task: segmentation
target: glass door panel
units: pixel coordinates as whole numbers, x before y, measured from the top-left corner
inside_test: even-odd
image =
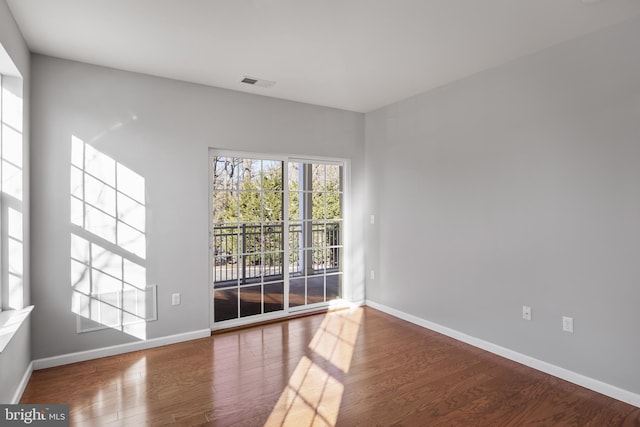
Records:
[[[238,321],[251,317],[280,312],[286,313],[311,307],[321,306],[341,297],[343,278],[342,256],[343,252],[343,167],[333,163],[276,160],[218,155],[211,154],[212,188],[211,261],[212,267],[212,323]]]
[[[301,307],[317,304],[324,304],[342,295],[342,263],[340,259],[343,245],[342,238],[342,167],[338,165],[326,164],[318,162],[288,162],[289,250],[289,307]]]
[[[213,214],[212,234],[213,278],[213,321],[220,322],[284,310],[284,240],[283,201],[284,197],[283,180],[283,162],[279,161],[221,156],[212,156],[213,186],[212,204]]]

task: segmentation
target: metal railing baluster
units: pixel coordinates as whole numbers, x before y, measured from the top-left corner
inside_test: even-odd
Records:
[[[265,227],[262,233],[262,225],[251,225],[244,223],[234,225],[226,225],[215,227],[214,236],[215,249],[214,254],[215,259],[214,283],[221,283],[228,282],[239,279],[244,284],[249,280],[262,276],[274,276],[284,274],[283,252],[285,235],[283,224],[276,224]],[[313,269],[318,270],[339,268],[340,234],[340,223],[314,223],[312,227],[312,236],[313,248],[301,248],[302,228],[302,223],[294,223],[289,225],[288,235],[289,243],[289,272],[300,272],[301,251],[313,250]]]

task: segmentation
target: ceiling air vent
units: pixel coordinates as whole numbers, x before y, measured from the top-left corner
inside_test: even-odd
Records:
[[[267,88],[273,86],[276,82],[263,79],[253,78],[255,77],[244,76],[244,78],[240,81],[243,83],[260,87]]]

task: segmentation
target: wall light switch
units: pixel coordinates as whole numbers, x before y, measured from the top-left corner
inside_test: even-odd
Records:
[[[522,318],[525,320],[531,320],[531,307],[527,306],[523,306],[522,309]]]
[[[375,215],[370,215],[370,224],[373,224],[371,225],[375,224]]]
[[[178,305],[181,303],[181,297],[180,293],[173,293],[172,296],[172,304],[173,306]]]
[[[574,332],[573,323],[573,318],[571,317],[563,316],[562,319],[562,323],[563,331],[567,332],[572,333]]]

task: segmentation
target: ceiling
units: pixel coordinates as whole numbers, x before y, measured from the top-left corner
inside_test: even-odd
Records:
[[[6,0],[32,52],[104,66],[285,99],[361,112],[368,112],[405,98],[568,40],[640,15],[640,0],[263,0]],[[277,82],[271,87],[251,86],[240,82],[246,76]]]

